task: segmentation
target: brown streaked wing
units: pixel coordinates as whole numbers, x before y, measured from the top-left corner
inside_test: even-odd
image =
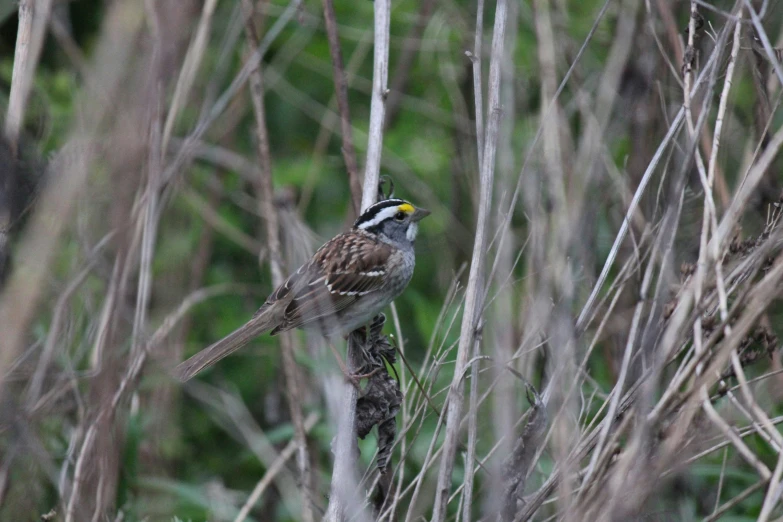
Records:
[[[284,313],[282,323],[273,333],[302,326],[324,317],[335,314],[353,303],[360,297],[376,290],[383,286],[385,279],[385,267],[392,250],[390,246],[362,232],[353,231],[335,237],[318,251],[310,264],[306,265],[304,273],[300,274],[300,279],[290,285],[290,289],[294,292],[294,296]]]
[[[292,293],[298,292],[302,285],[306,285],[309,281],[309,273],[312,271],[310,265],[312,261],[306,263],[290,276],[268,296],[263,306],[256,312],[256,316],[262,313],[265,309],[279,301],[284,300]]]

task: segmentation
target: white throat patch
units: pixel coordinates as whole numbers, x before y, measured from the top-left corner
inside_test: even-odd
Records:
[[[414,241],[417,235],[418,228],[418,224],[414,222],[413,222],[409,224],[406,234],[407,239],[412,242]]]

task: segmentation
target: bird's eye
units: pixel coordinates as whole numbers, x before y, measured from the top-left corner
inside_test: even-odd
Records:
[[[401,212],[396,213],[394,217],[396,221],[402,221],[404,220],[406,216],[405,213],[400,211]]]

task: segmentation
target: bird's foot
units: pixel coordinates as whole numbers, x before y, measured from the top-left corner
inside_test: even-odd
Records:
[[[361,386],[361,379],[367,379],[373,376],[381,370],[381,368],[377,368],[367,373],[344,374],[346,382],[352,385],[361,394],[363,390]]]

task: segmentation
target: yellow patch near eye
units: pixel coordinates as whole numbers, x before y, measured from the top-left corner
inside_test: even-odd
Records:
[[[414,212],[415,210],[413,206],[407,203],[403,204],[398,207],[398,211],[401,211],[410,214]]]

